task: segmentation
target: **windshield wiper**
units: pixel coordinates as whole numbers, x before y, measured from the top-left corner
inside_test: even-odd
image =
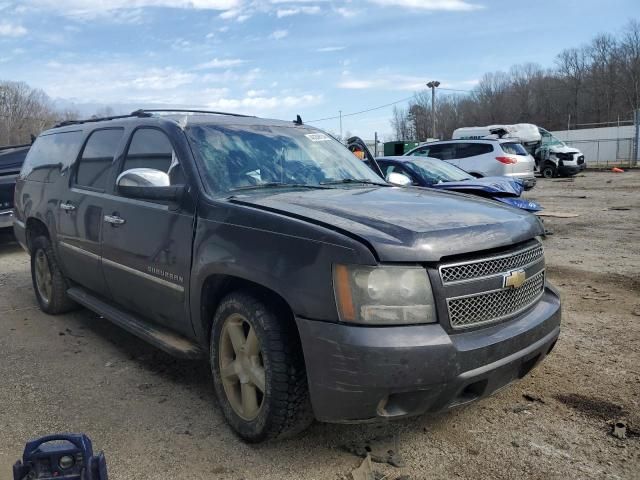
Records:
[[[270,182],[265,183],[238,187],[229,190],[232,191],[238,191],[255,189],[270,188],[297,188],[320,189],[324,189],[328,188],[321,185],[303,184],[295,183]]]
[[[319,183],[322,185],[328,185],[351,184],[365,184],[370,185],[383,186],[387,187],[392,185],[386,183],[376,182],[365,179],[357,179],[347,178],[345,179],[328,181]]]

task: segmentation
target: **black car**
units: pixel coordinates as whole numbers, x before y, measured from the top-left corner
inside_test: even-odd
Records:
[[[251,442],[294,434],[316,419],[331,422],[369,422],[439,411],[483,397],[527,374],[552,350],[560,331],[560,298],[546,280],[540,221],[528,213],[482,199],[474,199],[455,193],[388,185],[332,137],[297,120],[291,122],[220,113],[138,111],[129,116],[63,124],[40,135],[29,152],[17,183],[15,233],[30,255],[34,290],[41,309],[55,315],[81,304],[174,355],[210,361],[216,394],[226,419],[238,435]]]
[[[19,173],[29,149],[31,145],[18,145],[16,146],[10,146],[0,147],[0,229],[11,228],[13,225],[14,192],[16,179]]]

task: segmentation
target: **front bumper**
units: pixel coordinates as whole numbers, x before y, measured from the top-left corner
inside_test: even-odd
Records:
[[[14,216],[13,209],[10,209],[6,210],[0,210],[0,229],[9,228],[13,226],[13,220]]]
[[[579,165],[567,165],[565,164],[558,167],[558,171],[559,175],[564,176],[570,176],[575,175],[586,169],[586,163],[583,163]]]
[[[512,320],[488,327],[452,334],[447,333],[440,324],[391,327],[368,327],[329,323],[296,318],[302,341],[313,408],[316,418],[321,421],[345,423],[364,422],[418,415],[427,412],[436,412],[488,396],[513,381],[523,377],[551,351],[559,335],[561,313],[560,300],[556,292],[547,286],[541,300],[531,309]]]

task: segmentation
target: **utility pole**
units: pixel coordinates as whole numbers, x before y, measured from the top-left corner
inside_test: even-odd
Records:
[[[341,142],[343,139],[343,134],[342,117],[342,112],[343,111],[339,110],[340,124],[340,136]]]
[[[377,157],[378,155],[378,136],[377,132],[378,131],[374,132],[374,157]]]
[[[431,108],[432,114],[432,138],[437,139],[436,132],[436,126],[435,103],[435,89],[440,86],[440,81],[431,81],[425,85],[430,88],[432,93]]]

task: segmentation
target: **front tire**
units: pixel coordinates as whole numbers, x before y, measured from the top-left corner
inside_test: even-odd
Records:
[[[33,240],[31,252],[31,270],[33,286],[37,301],[42,311],[49,314],[60,314],[74,309],[77,305],[68,297],[66,293],[68,286],[67,282],[62,272],[59,267],[52,247],[49,239],[45,236],[39,236]]]
[[[550,179],[555,177],[557,173],[557,170],[555,166],[556,165],[548,164],[543,167],[543,168],[541,173],[543,177],[543,178]]]
[[[313,420],[302,351],[296,332],[288,328],[282,312],[253,296],[245,293],[235,292],[224,298],[217,309],[213,322],[210,344],[210,359],[216,395],[227,421],[238,436],[249,443],[295,435],[309,426]]]

